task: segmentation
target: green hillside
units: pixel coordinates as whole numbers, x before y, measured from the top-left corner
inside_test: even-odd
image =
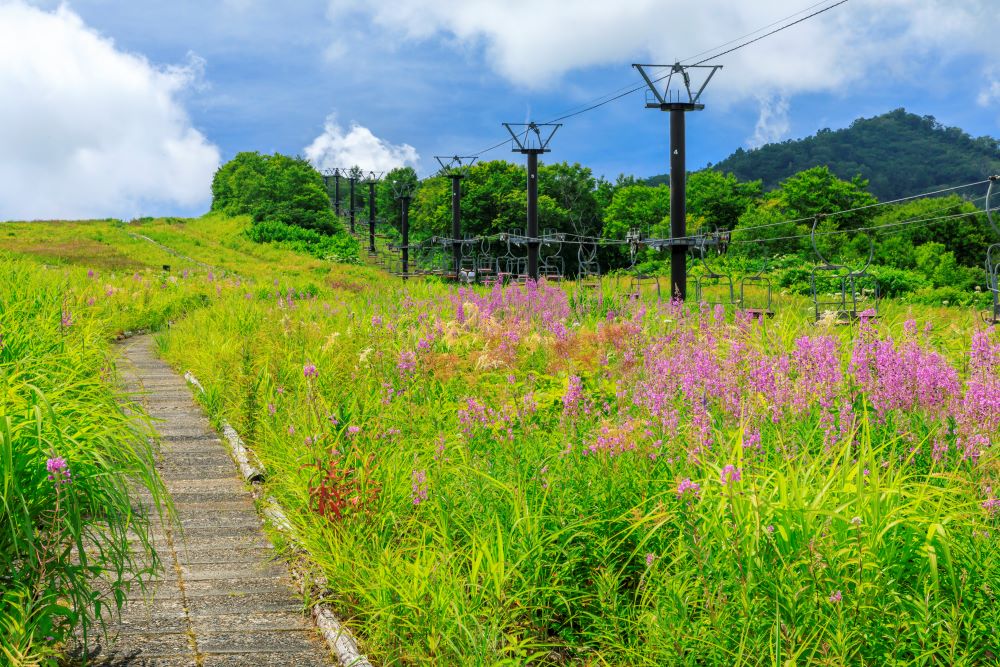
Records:
[[[762,180],[765,190],[773,189],[781,180],[811,167],[825,165],[837,176],[847,179],[859,174],[870,181],[869,190],[883,201],[939,188],[977,181],[1000,171],[1000,142],[989,136],[974,138],[959,128],[943,126],[930,116],[917,116],[901,108],[879,116],[855,120],[848,128],[838,130],[822,129],[814,136],[767,145],[753,150],[740,149],[712,168],[724,172],[732,172],[741,180]]]

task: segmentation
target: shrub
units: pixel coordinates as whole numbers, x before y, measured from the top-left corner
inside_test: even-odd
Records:
[[[249,215],[255,224],[268,221],[310,229],[326,234],[333,234],[339,230],[321,175],[305,160],[277,154],[268,157],[255,152],[242,152],[216,172],[212,185],[213,197],[212,210],[232,215]]]
[[[276,221],[266,221],[251,225],[246,232],[250,239],[259,243],[274,243],[280,246],[327,260],[342,262],[357,261],[358,242],[352,237],[344,233],[332,236],[323,235],[314,230],[297,227]]]

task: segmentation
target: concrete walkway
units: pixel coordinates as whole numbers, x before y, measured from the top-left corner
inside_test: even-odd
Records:
[[[128,392],[139,392],[161,438],[159,468],[179,514],[180,528],[158,524],[153,536],[164,567],[149,599],[138,592],[126,602],[121,623],[112,629],[110,646],[100,639],[91,641],[90,655],[102,667],[144,666],[155,667],[317,666],[334,664],[326,645],[303,610],[303,603],[294,591],[286,566],[274,559],[273,548],[264,535],[250,495],[239,478],[234,464],[200,407],[195,404],[186,382],[154,354],[152,337],[142,335],[123,344],[121,370]]]

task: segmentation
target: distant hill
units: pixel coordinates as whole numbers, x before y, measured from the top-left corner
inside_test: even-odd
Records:
[[[751,150],[740,149],[712,168],[724,172],[731,172],[742,180],[762,180],[765,191],[772,189],[782,180],[798,172],[815,166],[826,165],[840,178],[848,179],[859,174],[870,181],[869,190],[881,200],[895,199],[917,193],[982,180],[991,174],[1000,173],[1000,142],[989,136],[974,138],[957,127],[944,127],[931,116],[917,116],[901,108],[879,116],[855,120],[848,128],[838,130],[822,129],[814,136],[767,145]],[[654,177],[650,182],[668,182],[668,177]]]

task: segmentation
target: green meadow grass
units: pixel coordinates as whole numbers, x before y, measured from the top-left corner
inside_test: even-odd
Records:
[[[377,664],[785,665],[798,664],[981,665],[998,661],[1000,558],[997,517],[983,502],[999,488],[995,440],[975,459],[927,455],[953,425],[926,408],[901,409],[882,417],[852,381],[844,381],[856,419],[830,437],[815,401],[772,422],[756,421],[769,401],[738,385],[744,415],[708,400],[710,446],[691,457],[697,438],[695,403],[676,393],[667,400],[679,419],[666,427],[635,402],[640,383],[657,379],[642,366],[657,340],[693,340],[713,358],[729,358],[735,340],[752,356],[794,351],[799,338],[828,336],[839,344],[838,363],[844,371],[861,328],[814,325],[809,300],[776,294],[776,318],[743,330],[730,314],[723,322],[627,299],[628,279],[605,278],[599,294],[564,285],[568,315],[558,315],[560,296],[517,320],[517,305],[484,314],[445,285],[416,279],[407,284],[369,267],[335,266],[242,237],[243,220],[208,216],[197,220],[12,227],[18,259],[3,260],[22,288],[5,292],[2,332],[33,340],[35,320],[22,313],[33,307],[47,313],[37,357],[46,391],[77,397],[69,421],[118,428],[87,391],[113,398],[113,383],[99,372],[109,361],[108,339],[124,329],[157,328],[160,352],[180,371],[192,370],[206,387],[205,404],[214,418],[233,422],[267,468],[266,492],[281,502],[308,557],[329,581],[327,598]],[[976,314],[962,309],[901,306],[883,301],[876,337],[905,341],[907,320],[932,323],[920,345],[939,353],[965,383]],[[2,618],[26,628],[46,617],[56,618],[35,585],[6,594]],[[38,475],[61,441],[50,436],[42,447],[18,437],[19,476]],[[158,489],[136,456],[119,453],[122,462],[101,479],[129,478]],[[88,433],[68,462],[74,471],[111,444]],[[127,270],[72,245],[84,236],[130,264]],[[39,625],[15,645],[26,657],[46,654]],[[57,498],[43,476],[36,479],[37,523]],[[567,411],[572,379],[579,378],[585,410]],[[129,234],[143,234],[193,261],[183,260]],[[32,415],[27,391],[18,390],[18,414]],[[75,321],[67,331],[58,326],[67,303]],[[60,372],[56,345],[72,354]],[[0,351],[4,371],[22,364]],[[725,482],[729,464],[740,471],[740,480]],[[685,479],[698,490],[678,492]],[[17,505],[8,489],[3,507]]]

